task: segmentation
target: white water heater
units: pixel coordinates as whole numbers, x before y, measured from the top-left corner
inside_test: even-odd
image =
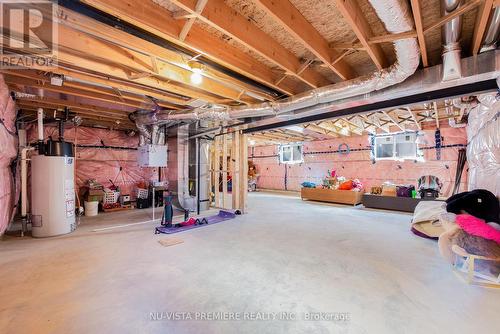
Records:
[[[72,232],[76,229],[75,216],[74,161],[74,157],[69,156],[34,155],[31,159],[31,172],[32,196],[31,207],[32,233],[33,237],[47,237],[65,234]]]

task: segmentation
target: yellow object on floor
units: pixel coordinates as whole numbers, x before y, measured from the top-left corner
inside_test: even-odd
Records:
[[[185,242],[181,239],[177,238],[170,237],[172,238],[167,238],[158,240],[158,241],[162,246],[166,247],[175,245]]]

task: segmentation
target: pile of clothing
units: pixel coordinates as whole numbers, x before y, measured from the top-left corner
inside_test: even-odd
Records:
[[[342,176],[338,176],[335,170],[327,171],[327,176],[323,180],[322,188],[326,189],[341,190],[363,191],[364,187],[362,182],[358,179],[348,179]]]
[[[434,201],[422,201],[417,205],[413,219],[412,232],[419,236],[438,240],[439,252],[450,263],[456,266],[458,259],[456,249],[463,250],[464,253],[489,259],[487,264],[489,272],[500,272],[500,206],[498,198],[492,193],[483,189],[478,189],[451,196],[446,202]]]

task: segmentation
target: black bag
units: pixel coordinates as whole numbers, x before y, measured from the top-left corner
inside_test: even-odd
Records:
[[[150,208],[149,207],[149,203],[148,199],[137,198],[136,203],[137,210],[138,209]]]

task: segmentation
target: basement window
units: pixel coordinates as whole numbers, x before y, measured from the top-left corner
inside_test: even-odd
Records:
[[[406,132],[404,133],[397,133],[380,136],[375,137],[374,150],[376,160],[414,160],[418,158],[417,132]]]
[[[280,146],[280,163],[286,163],[288,164],[299,163],[303,162],[303,149],[302,144],[291,144],[287,145],[284,145]]]

